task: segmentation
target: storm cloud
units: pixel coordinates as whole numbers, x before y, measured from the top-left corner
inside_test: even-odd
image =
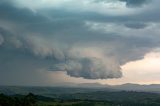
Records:
[[[8,0],[0,2],[0,53],[0,76],[4,82],[4,77],[9,79],[10,75],[10,72],[19,73],[23,70],[23,72],[27,72],[30,74],[40,70],[51,71],[61,71],[66,72],[66,74],[72,77],[80,77],[86,79],[107,79],[120,78],[124,75],[121,71],[121,66],[131,61],[142,59],[145,54],[159,47],[160,46],[159,33],[160,24],[159,15],[154,15],[157,17],[150,17],[154,13],[158,13],[157,8],[153,6],[159,1],[155,0],[149,2],[146,0],[104,0],[78,1],[69,0],[67,1],[64,0],[60,1],[56,0],[53,2],[49,0],[42,2],[41,0],[30,3],[26,0],[16,0],[14,1]]]
[[[122,77],[122,72],[121,74],[120,68],[118,65],[117,67],[115,63],[114,66],[114,68],[108,65],[104,64],[101,60],[94,58],[82,58],[81,60],[71,61],[67,62],[66,68],[67,72],[68,75],[76,77],[82,77],[88,79],[103,79],[114,78],[118,78]]]
[[[137,7],[142,6],[150,1],[153,1],[151,0],[119,0],[127,3],[125,4],[129,7]]]

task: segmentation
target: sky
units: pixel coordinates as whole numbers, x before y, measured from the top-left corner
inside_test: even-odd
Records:
[[[160,84],[160,10],[159,6],[160,0],[0,0],[0,85],[24,85],[47,86],[52,86],[57,84],[76,83],[97,83],[114,85],[127,83],[148,84]]]

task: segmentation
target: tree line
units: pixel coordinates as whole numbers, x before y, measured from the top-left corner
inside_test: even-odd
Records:
[[[34,94],[30,93],[28,95],[24,96],[18,96],[20,97],[16,96],[9,96],[2,94],[0,94],[0,106],[35,106],[37,101],[36,98],[36,96]]]

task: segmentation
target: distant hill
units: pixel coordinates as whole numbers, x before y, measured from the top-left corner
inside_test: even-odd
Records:
[[[49,103],[53,104],[57,103],[61,104],[68,103],[85,103],[104,104],[102,105],[96,105],[99,106],[160,106],[160,100],[159,85],[145,85],[131,84],[117,85],[115,86],[103,85],[95,83],[93,84],[81,84],[65,86],[53,87],[38,87],[12,86],[0,86],[0,94],[2,95],[4,94],[13,97],[13,96],[20,97],[27,94],[31,93],[35,94],[38,100],[43,102],[47,104]],[[93,105],[74,105],[77,106],[97,106],[92,104]],[[104,105],[105,103],[113,104],[115,105]],[[0,101],[3,102],[2,98]],[[47,105],[42,105],[45,106],[49,106]],[[63,106],[65,105],[61,105],[59,106]],[[69,106],[71,105],[67,105],[65,106]]]
[[[145,92],[149,92],[160,93],[160,84],[156,84],[146,85],[142,85],[136,84],[126,83],[128,84],[118,85],[112,86],[113,89],[121,90],[130,91],[134,91]]]
[[[143,85],[137,84],[128,83],[120,85],[109,85],[97,83],[80,83],[82,84],[68,83],[70,84],[66,84],[65,87],[69,87],[80,88],[89,88],[94,89],[92,88],[96,89],[94,88],[98,89],[111,90],[112,92],[112,90],[116,91],[114,90],[118,91],[116,90],[120,91],[124,90],[125,91],[134,91],[145,92],[149,92],[160,93],[160,84]]]
[[[58,95],[65,94],[82,93],[86,93],[98,91],[103,91],[104,89],[89,88],[85,88],[71,87],[33,87],[17,86],[0,86],[0,93],[3,93],[8,95],[21,94],[25,95],[26,94],[30,93],[30,92],[35,94],[38,95],[48,96],[53,95],[51,96],[56,95],[54,96]],[[105,89],[105,90],[110,91],[112,91],[112,89],[106,88]]]
[[[65,94],[82,93],[86,93],[98,91],[106,91],[110,92],[117,91],[128,91],[145,92],[160,93],[160,85],[156,84],[158,85],[152,84],[153,85],[148,85],[130,84],[131,83],[121,85],[117,85],[113,86],[109,85],[104,85],[97,83],[91,83],[73,84],[70,83],[70,84],[56,86],[54,87],[47,87],[29,86],[0,86],[0,93],[9,94],[9,95],[16,94],[26,94],[30,92],[35,93],[33,94],[44,95],[50,95],[55,94],[53,95],[60,94]]]
[[[116,91],[118,90],[119,91],[134,91],[145,92],[149,92],[160,93],[160,84],[143,85],[137,84],[128,83],[120,85],[106,85],[105,83],[105,85],[97,83],[84,83],[80,84],[74,85],[74,87],[83,88],[91,88],[104,89],[108,90],[108,89]]]

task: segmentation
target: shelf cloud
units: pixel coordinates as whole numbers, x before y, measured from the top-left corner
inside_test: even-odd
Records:
[[[30,75],[41,70],[52,72],[61,71],[65,72],[68,76],[78,78],[97,80],[95,79],[117,79],[123,77],[121,66],[129,62],[145,58],[144,55],[160,47],[160,38],[159,34],[160,22],[158,7],[159,0],[154,0],[150,1],[146,0],[83,0],[79,1],[73,0],[36,0],[31,2],[30,0],[2,0],[0,3],[0,65],[0,82],[7,83],[7,80],[3,80],[6,78],[10,79],[13,73],[18,75],[22,71],[26,74]],[[27,79],[22,78],[22,81],[26,81]]]

